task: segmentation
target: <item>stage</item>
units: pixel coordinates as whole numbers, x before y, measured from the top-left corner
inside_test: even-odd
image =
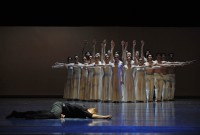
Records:
[[[98,102],[76,101],[67,101],[61,98],[0,98],[0,134],[59,134],[96,134],[138,134],[136,135],[145,134],[186,134],[190,135],[195,134],[197,135],[200,134],[200,99],[188,98],[179,98],[174,101],[153,102],[145,103],[108,103]],[[19,119],[6,119],[5,117],[9,114],[14,110],[18,111],[39,110],[50,110],[52,103],[56,101],[62,101],[72,103],[83,104],[87,106],[94,107],[98,108],[98,113],[103,115],[110,114],[112,115],[112,119],[79,119],[65,118],[64,120],[58,119],[31,120]]]

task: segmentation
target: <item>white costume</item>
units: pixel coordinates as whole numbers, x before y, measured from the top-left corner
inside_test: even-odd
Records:
[[[161,101],[163,89],[163,83],[164,85],[163,78],[163,73],[162,75],[161,71],[157,73],[155,70],[154,75],[154,79],[155,93],[155,101]],[[157,59],[156,62],[155,60],[156,65],[162,64],[163,63],[159,63]]]
[[[155,93],[155,101],[161,101],[161,97],[163,88],[163,75],[158,73],[154,73],[154,79]]]
[[[102,97],[102,101],[111,101],[112,99],[112,87],[111,83],[112,85],[112,79],[111,81],[112,77],[112,65],[110,64],[105,64],[103,67],[103,71],[104,73],[102,81],[103,81]]]
[[[85,98],[85,94],[87,86],[88,71],[88,69],[87,64],[84,64],[81,68],[81,75],[80,88],[79,99],[82,100],[87,100]]]
[[[134,70],[135,74],[135,94],[136,102],[139,101],[147,102],[146,101],[146,84],[145,80],[146,76],[145,70],[146,70],[144,66],[135,66]]]
[[[112,80],[113,93],[112,100],[114,102],[120,102],[122,99],[122,85],[124,85],[120,83],[123,81],[123,66],[121,62],[118,63],[120,64],[114,65],[113,69]]]
[[[170,82],[170,78],[169,74],[165,74],[167,75],[163,75],[163,87],[162,96],[162,100],[169,100],[169,90],[170,86],[169,88]]]
[[[67,99],[71,99],[71,93],[70,95],[72,88],[73,90],[73,67],[74,63],[68,63],[70,64],[65,64],[65,67],[67,71],[66,74],[67,78],[65,84],[64,90],[64,94],[63,98]]]
[[[102,92],[102,84],[103,70],[101,66],[95,65],[94,68],[93,83],[93,87],[92,92],[93,90],[92,94],[93,92],[93,97],[92,95],[93,99],[91,99],[97,101],[101,100]]]
[[[153,73],[155,68],[155,67],[159,67],[154,65],[157,63],[153,62],[151,66],[149,63],[150,62],[146,62],[144,63],[146,67],[146,70],[152,70],[151,74],[146,73],[146,91],[147,101],[151,101],[149,102],[153,101],[154,91],[154,74]]]
[[[130,68],[126,65],[124,65],[124,78],[125,90],[121,91],[123,92],[122,96],[123,94],[123,99],[121,99],[125,102],[135,102],[135,92],[134,81],[134,77],[135,77],[133,73],[134,67],[132,64]]]
[[[88,73],[87,88],[85,94],[86,98],[85,96],[86,100],[92,100],[94,98],[93,95],[93,82],[94,68],[94,64],[90,64],[88,67]]]
[[[146,90],[147,100],[149,101],[153,101],[154,91],[154,75],[146,74]]]
[[[79,99],[80,85],[81,69],[81,66],[80,68],[81,63],[77,63],[79,64],[74,64],[74,68],[72,69],[74,69],[73,74],[73,85],[72,98],[76,100],[78,100]]]
[[[169,91],[168,96],[169,94],[169,100],[174,100],[175,86],[175,74],[168,74],[169,76],[169,83],[170,81],[169,87]]]

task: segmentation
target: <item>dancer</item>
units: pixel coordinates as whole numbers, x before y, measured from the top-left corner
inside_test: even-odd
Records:
[[[103,81],[102,97],[102,101],[104,102],[108,102],[112,100],[112,84],[111,86],[112,82],[112,68],[114,65],[110,62],[110,58],[109,55],[106,54],[105,57],[105,61],[104,59],[105,63],[103,67],[102,66],[104,74],[103,77],[102,81]]]
[[[112,117],[112,115],[103,115],[97,114],[97,109],[93,107],[86,107],[85,105],[73,104],[57,101],[55,102],[54,102],[52,106],[50,111],[46,110],[32,111],[23,111],[25,112],[12,111],[12,113],[6,117],[8,119],[13,118],[17,118],[34,119],[51,119],[68,118],[83,118],[100,119],[111,119]]]
[[[112,81],[113,92],[112,101],[115,102],[121,102],[122,98],[122,85],[124,84],[123,79],[124,74],[123,71],[123,66],[122,62],[120,62],[119,58],[119,54],[116,53],[114,56],[114,64],[112,78],[113,83]],[[111,43],[112,49],[110,50],[113,50],[115,45],[114,41],[112,39]]]
[[[152,102],[153,101],[154,91],[154,71],[155,67],[154,69],[156,63],[154,62],[151,54],[148,54],[147,58],[147,62],[144,63],[144,64],[146,68],[146,90],[147,100],[148,102]]]
[[[146,71],[143,58],[139,58],[138,65],[137,64],[134,68],[134,72],[135,80],[134,79],[135,85],[134,83],[135,87],[135,98],[136,102],[146,102],[146,85],[145,81],[146,75],[145,73]]]
[[[85,100],[85,93],[87,88],[87,84],[88,72],[88,62],[86,56],[84,56],[83,59],[83,65],[81,67],[81,76],[80,81],[81,79],[80,84],[80,88],[79,99],[81,100]]]
[[[72,91],[71,96],[73,100],[78,100],[79,98],[80,89],[80,85],[81,71],[81,67],[83,64],[79,62],[79,58],[77,55],[74,57],[75,61],[73,67],[74,71],[73,69],[73,87]]]
[[[135,94],[134,79],[135,77],[133,73],[134,67],[133,63],[132,65],[131,62],[132,61],[131,57],[128,57],[127,59],[127,63],[128,64],[124,65],[124,76],[125,90],[123,90],[123,101],[126,102],[135,102]]]
[[[61,63],[57,62],[51,67],[54,68],[65,68],[67,70],[66,73],[66,79],[64,89],[64,93],[63,98],[69,100],[71,100],[71,91],[73,88],[73,66],[74,64],[72,60],[72,57],[68,57],[67,60],[67,64],[65,63]]]

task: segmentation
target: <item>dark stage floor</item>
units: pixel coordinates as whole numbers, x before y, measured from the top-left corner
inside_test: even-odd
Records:
[[[54,98],[0,98],[0,134],[63,134],[75,134],[73,133],[82,134],[138,134],[136,135],[145,134],[189,134],[187,135],[196,134],[200,134],[200,99],[177,99],[174,101],[157,102],[145,103],[107,103],[95,102],[73,101],[66,101],[66,102],[82,104],[89,106],[98,108],[98,112],[101,114],[110,114],[114,117],[110,120],[102,119],[78,119],[66,118],[63,122],[59,119],[53,120],[54,119],[36,120],[12,119],[9,120],[5,119],[6,115],[15,110],[19,111],[36,110],[49,110],[53,102],[58,100],[61,101],[65,101],[64,99]]]

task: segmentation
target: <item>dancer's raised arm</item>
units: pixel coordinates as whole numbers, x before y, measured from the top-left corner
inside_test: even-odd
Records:
[[[107,40],[103,40],[102,44],[101,45],[101,63],[104,63],[105,55],[106,41]]]
[[[125,41],[123,40],[121,41],[122,51],[122,61],[124,62],[125,51],[123,50],[125,50],[124,45],[125,47]]]
[[[144,61],[144,55],[143,50],[144,46],[144,42],[145,41],[141,40],[141,57]]]
[[[95,57],[95,52],[96,40],[93,40],[93,45],[92,58],[92,63],[96,60],[94,59]]]
[[[133,40],[133,44],[132,53],[132,58],[135,62],[135,52],[136,40]]]
[[[111,55],[110,59],[113,64],[114,61],[113,53],[115,45],[115,44],[113,40],[111,40]]]

